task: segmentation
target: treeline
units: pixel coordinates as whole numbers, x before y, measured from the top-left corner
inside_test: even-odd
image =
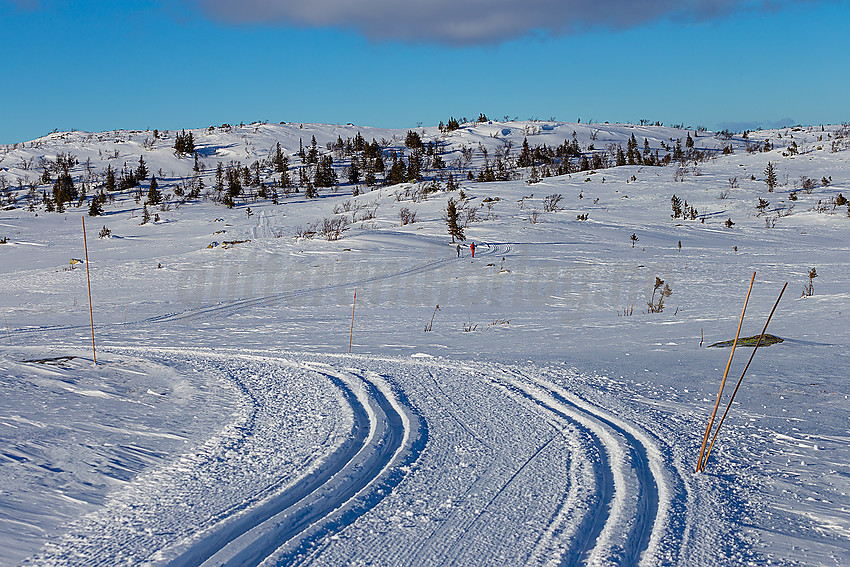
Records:
[[[649,139],[638,140],[633,133],[624,147],[618,143],[597,149],[595,137],[583,148],[574,133],[558,145],[531,145],[526,137],[517,153],[509,140],[492,150],[483,145],[452,147],[441,137],[429,141],[417,130],[409,130],[401,141],[366,139],[359,133],[344,140],[341,136],[320,148],[314,135],[306,145],[301,139],[298,151],[287,156],[279,143],[269,149],[266,157],[245,165],[239,162],[218,163],[211,180],[199,158],[193,134],[182,131],[176,135],[173,147],[178,157],[191,156],[195,159],[187,177],[151,178],[143,155],[133,167],[126,164],[118,171],[110,163],[104,173],[96,173],[89,159],[79,174],[79,160],[71,154],[60,154],[54,161],[42,160],[42,176],[29,188],[30,208],[42,203],[46,210],[60,210],[74,202],[80,206],[89,201],[91,214],[101,214],[103,204],[113,201],[117,193],[126,192],[138,202],[163,207],[178,206],[190,200],[205,199],[230,207],[263,199],[274,203],[297,194],[314,199],[323,191],[346,185],[351,187],[355,195],[385,185],[425,182],[428,191],[457,189],[461,178],[481,182],[508,181],[526,178],[532,183],[540,178],[627,165],[662,166],[675,162],[683,164],[707,160],[714,152],[697,149],[690,131],[684,141],[680,139],[652,148]],[[453,117],[439,128],[446,135],[462,126]],[[40,189],[45,184],[53,184],[52,193]],[[488,121],[482,113],[477,121]],[[76,182],[71,171],[78,171]]]

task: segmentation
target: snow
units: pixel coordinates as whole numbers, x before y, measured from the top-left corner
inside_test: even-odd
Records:
[[[416,128],[425,141],[440,139],[449,167],[481,167],[508,143],[557,146],[575,135],[582,148],[647,139],[654,150],[688,136],[715,156],[707,161],[662,167],[632,165],[541,179],[461,184],[479,220],[469,224],[459,260],[442,217],[450,194],[442,190],[414,200],[419,184],[403,184],[358,194],[344,184],[309,201],[300,193],[224,207],[203,199],[178,204],[173,189],[192,175],[193,160],[173,155],[174,132],[55,133],[29,143],[0,147],[0,178],[15,203],[0,210],[0,282],[5,334],[0,360],[0,565],[422,564],[591,565],[842,565],[850,563],[850,389],[847,384],[850,217],[831,201],[850,187],[846,126],[789,128],[723,137],[660,126],[490,121],[442,134],[435,128]],[[105,216],[87,219],[89,265],[68,263],[83,256],[80,218],[89,208],[71,206],[64,214],[28,208],[27,185],[41,175],[39,161],[70,153],[80,162],[71,173],[82,179],[89,157],[94,173],[136,166],[142,154],[172,206],[152,209],[161,219],[141,226],[141,208],[128,193],[105,205]],[[290,157],[315,136],[319,146],[360,133],[400,150],[407,131],[315,124],[254,124],[193,130],[207,188],[214,186],[215,165],[268,159],[277,142]],[[758,335],[784,281],[790,285],[768,330],[786,341],[758,350],[703,473],[693,473],[705,428],[729,353],[706,345],[733,338],[750,275],[757,277],[741,336]],[[339,240],[295,238],[296,230],[321,219],[344,216],[352,223]],[[647,313],[656,276],[673,289],[662,313]],[[696,220],[671,219],[673,193],[700,211]],[[91,273],[97,364],[92,359],[86,267]],[[768,160],[777,168],[780,186],[770,193],[763,179]],[[749,349],[736,352],[729,381],[737,380]],[[563,194],[559,211],[543,212],[543,198]],[[746,145],[768,139],[775,147],[770,152],[746,152]],[[813,296],[801,296],[811,267],[817,267]],[[400,227],[399,209],[415,210],[417,222]],[[755,210],[759,196],[771,202],[767,216]],[[804,190],[802,176],[818,181]],[[112,237],[96,238],[103,225]]]

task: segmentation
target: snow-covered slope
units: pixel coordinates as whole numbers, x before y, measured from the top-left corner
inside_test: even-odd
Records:
[[[192,130],[200,163],[173,153],[176,132],[57,133],[0,151],[4,210],[0,211],[0,282],[7,337],[0,353],[3,392],[0,419],[0,564],[62,564],[491,564],[847,564],[850,541],[847,356],[850,217],[839,196],[850,195],[847,127],[793,128],[729,136],[656,126],[496,122],[464,125],[451,133],[415,127],[425,143],[436,142],[446,169],[424,172],[422,182],[373,187],[343,183],[310,199],[295,191],[273,203],[248,184],[232,209],[215,202],[216,165],[257,165],[268,187],[280,177],[271,162],[279,142],[298,180],[299,142],[333,156],[339,179],[345,180],[351,155],[326,149],[328,144],[360,135],[404,156],[407,130],[300,124],[260,124]],[[92,198],[107,170],[135,169],[142,155],[167,201],[148,210],[160,218],[144,224],[135,189],[117,192],[100,217],[86,217],[98,364],[92,364],[85,263],[81,222],[89,204],[48,213],[42,201],[68,154],[75,156],[69,174]],[[692,473],[729,351],[706,346],[733,337],[752,272],[757,276],[742,335],[757,335],[784,281],[790,285],[769,330],[786,341],[758,351],[703,475]],[[636,164],[543,177],[546,165],[513,169],[512,179],[483,183],[467,180],[499,160],[515,161],[524,143],[552,148],[574,139],[585,157],[605,151],[611,163],[632,137],[661,156],[690,136],[701,155],[662,167]],[[443,218],[449,197],[460,203],[466,239],[459,259]],[[349,224],[339,240],[297,237],[310,226],[341,217]],[[660,313],[649,310],[657,277],[673,290]],[[690,218],[671,218],[673,194],[695,210]],[[195,178],[207,187],[197,199],[174,196]],[[737,351],[729,378],[736,381],[751,350]],[[768,161],[777,173],[773,192],[765,181]],[[444,190],[450,171],[464,192]],[[401,225],[401,209],[415,213],[417,222]],[[555,210],[545,211],[550,196],[561,195]],[[52,181],[39,180],[46,164]]]

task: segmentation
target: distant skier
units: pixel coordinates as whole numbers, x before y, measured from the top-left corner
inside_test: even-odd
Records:
[[[459,244],[457,244],[457,257],[460,258],[461,254],[461,245]]]
[[[470,246],[472,258],[474,259],[475,249],[475,244],[473,241]]]

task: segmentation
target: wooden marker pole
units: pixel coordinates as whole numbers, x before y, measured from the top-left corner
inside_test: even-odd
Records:
[[[88,253],[87,252],[87,242],[84,217],[82,217],[83,234],[84,238],[85,257],[87,277],[88,292],[90,311],[91,333],[92,338],[93,360],[94,364],[96,364],[96,357],[95,340],[93,322],[93,311],[91,295],[90,277]]]
[[[702,444],[696,470],[699,473],[703,466],[703,459],[710,432],[718,409],[722,394],[737,344],[741,329],[748,301],[753,285],[756,273],[754,271],[748,290],[740,318],[738,327],[728,362],[725,370],[716,402],[710,419],[708,423]]]
[[[349,350],[348,353],[351,353],[353,337],[353,330],[354,320],[356,301],[356,288],[355,288],[353,304],[352,309],[352,314],[350,334]]]
[[[720,421],[709,446],[702,464],[702,471],[704,469],[712,450],[720,429],[721,428],[730,409],[736,395],[740,387],[745,374],[753,359],[756,351],[759,347],[766,333],[768,326],[786,288],[787,288],[787,281],[782,289],[776,302],[768,317],[762,332],[744,369],[738,381]]]

